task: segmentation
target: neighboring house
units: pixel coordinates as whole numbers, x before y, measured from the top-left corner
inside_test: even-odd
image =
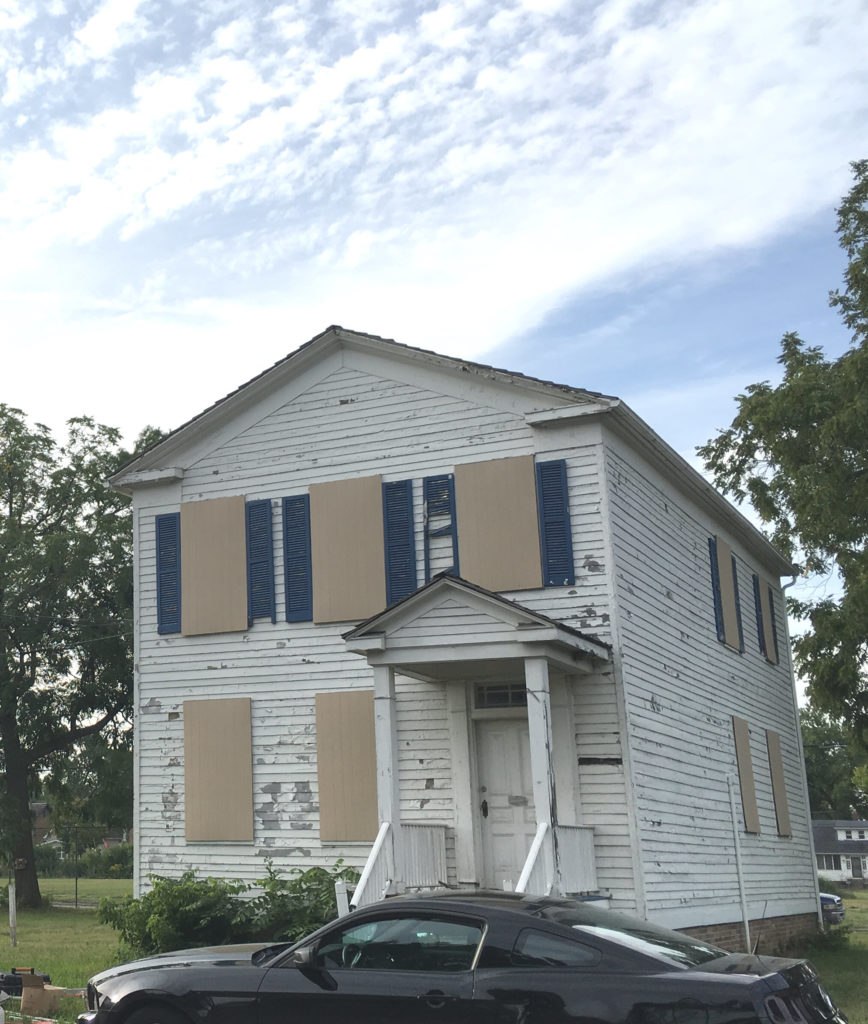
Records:
[[[50,836],[52,828],[52,810],[49,804],[43,801],[30,801],[29,806],[32,824],[32,834],[34,846],[46,841]]]
[[[136,888],[194,866],[204,874],[259,879],[268,859],[283,870],[344,862],[364,870],[359,903],[396,890],[443,884],[588,894],[674,927],[695,928],[721,942],[744,944],[744,919],[762,920],[763,943],[817,924],[818,910],[806,791],[780,576],[791,567],[747,521],[621,401],[332,327],[195,418],[120,471],[112,483],[134,497],[136,600]]]
[[[864,884],[868,876],[868,820],[816,820],[812,822],[814,846],[818,873],[826,878],[841,882]]]

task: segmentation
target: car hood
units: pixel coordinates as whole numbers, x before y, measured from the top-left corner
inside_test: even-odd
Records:
[[[170,968],[207,965],[220,966],[250,966],[255,953],[270,947],[269,943],[253,943],[188,949],[159,954],[125,963],[108,969],[96,975],[91,979],[91,983],[97,986],[106,981],[134,972],[138,973],[149,970],[164,970]]]

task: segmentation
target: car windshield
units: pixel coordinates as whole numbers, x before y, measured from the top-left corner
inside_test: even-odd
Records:
[[[544,907],[538,912],[541,917],[565,925],[591,936],[596,936],[625,945],[640,952],[665,958],[685,966],[695,966],[726,955],[726,951],[678,932],[625,915],[596,909],[585,904],[557,904]]]

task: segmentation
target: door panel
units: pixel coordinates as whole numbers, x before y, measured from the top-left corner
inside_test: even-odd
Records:
[[[457,1024],[469,1024],[473,1019],[472,1001],[473,973],[469,971],[456,974],[375,970],[273,968],[267,975],[259,992],[259,1024],[294,1024],[299,1021],[314,1021],[318,1024]]]
[[[469,1024],[473,1019],[473,966],[483,934],[483,921],[436,913],[377,913],[342,918],[309,949],[310,967],[277,966],[268,971],[258,992],[259,1024],[294,1024],[298,1021],[314,1021],[318,1024]]]
[[[477,812],[480,816],[484,864],[483,885],[494,888],[514,888],[526,859],[536,829],[536,819],[533,798],[528,727],[525,719],[485,720],[477,721],[477,755],[479,790]]]

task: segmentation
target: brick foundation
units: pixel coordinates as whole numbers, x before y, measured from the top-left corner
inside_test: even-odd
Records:
[[[750,921],[750,932],[752,946],[759,940],[758,951],[770,955],[783,952],[797,944],[800,939],[807,935],[817,934],[818,923],[816,914],[803,914]],[[734,951],[744,951],[744,927],[741,921],[734,922],[685,928],[679,930],[717,946]]]

